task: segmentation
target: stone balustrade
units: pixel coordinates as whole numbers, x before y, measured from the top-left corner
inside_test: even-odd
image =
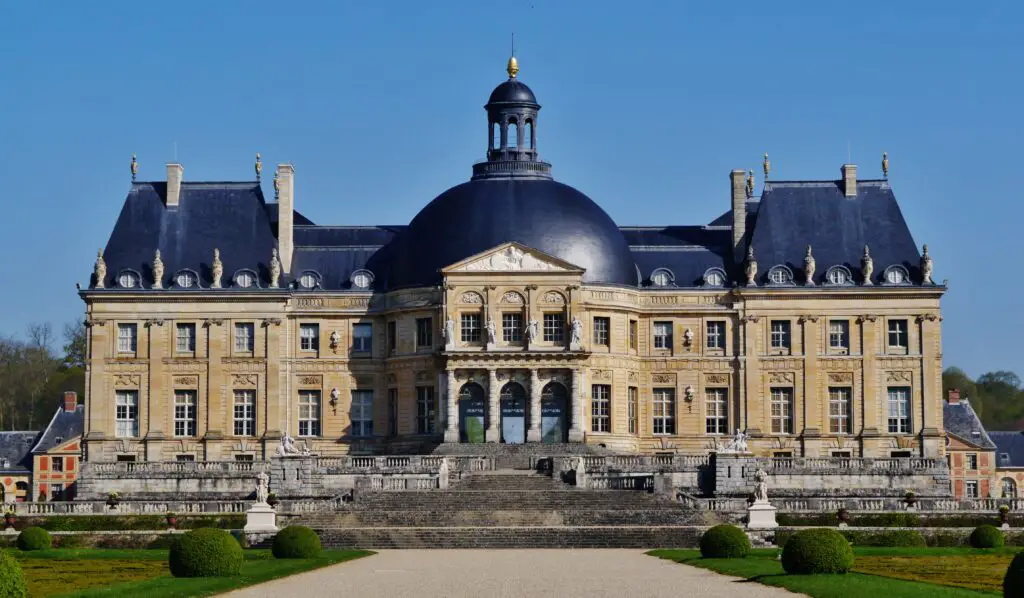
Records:
[[[207,514],[244,513],[252,503],[248,501],[121,501],[112,508],[104,501],[76,501],[30,502],[21,502],[8,505],[14,507],[16,516],[105,515],[144,515],[173,513],[181,515],[188,514]]]
[[[138,462],[130,461],[128,462],[83,462],[83,472],[86,468],[91,475],[105,477],[147,477],[157,474],[221,473],[240,473],[251,474],[269,470],[270,461],[146,461]]]

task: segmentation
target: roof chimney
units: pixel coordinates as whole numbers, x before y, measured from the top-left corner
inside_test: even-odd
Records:
[[[746,204],[745,171],[741,169],[736,169],[731,171],[730,177],[731,185],[732,227],[732,244],[735,264],[742,262],[745,253],[743,243],[746,231]]]
[[[294,167],[290,164],[279,164],[277,168],[278,187],[278,242],[280,259],[283,271],[287,273],[291,272],[293,249],[294,191]]]
[[[853,164],[844,164],[841,169],[843,177],[844,195],[847,197],[856,197],[857,193],[857,166]]]
[[[953,405],[959,404],[961,397],[960,389],[952,388],[948,390],[947,403]]]
[[[183,175],[183,165],[175,163],[169,163],[167,166],[167,179],[166,202],[166,206],[178,206]]]
[[[66,391],[64,394],[64,411],[69,412],[74,412],[77,408],[78,402],[77,397],[77,393],[74,391]]]

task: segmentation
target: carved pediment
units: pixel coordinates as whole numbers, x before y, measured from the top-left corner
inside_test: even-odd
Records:
[[[500,245],[492,249],[468,258],[444,269],[443,272],[584,272],[579,267],[549,255],[517,243],[512,242]]]

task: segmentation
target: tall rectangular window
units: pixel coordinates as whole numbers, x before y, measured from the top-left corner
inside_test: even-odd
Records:
[[[64,458],[59,456],[54,456],[56,457],[51,457],[51,472],[63,472]]]
[[[255,390],[234,390],[233,419],[233,432],[235,436],[254,436],[256,432],[256,405]]]
[[[194,353],[196,344],[196,329],[195,324],[189,323],[180,323],[176,325],[176,353]]]
[[[250,353],[254,351],[254,323],[236,323],[234,328],[235,332],[235,351],[241,353]]]
[[[299,391],[298,436],[311,437],[320,436],[321,432],[321,395],[320,391],[310,390]]]
[[[565,318],[564,313],[545,313],[543,316],[543,340],[546,342],[559,343],[564,343],[565,325]]]
[[[906,351],[908,347],[908,322],[904,319],[890,319],[888,322],[888,347]]]
[[[174,394],[174,436],[181,437],[190,437],[196,435],[196,391],[188,390],[177,390]]]
[[[970,453],[966,455],[966,469],[974,471],[978,470],[978,455],[975,453]]]
[[[137,350],[137,324],[118,324],[118,353],[135,353]]]
[[[654,349],[672,349],[672,329],[673,327],[671,322],[655,322],[653,326],[654,340]]]
[[[433,319],[429,317],[424,318],[416,318],[416,345],[418,349],[427,348],[431,348],[433,345]]]
[[[432,434],[436,433],[436,412],[437,408],[435,394],[433,386],[416,386],[417,408],[417,434]]]
[[[126,438],[137,437],[139,433],[138,404],[138,392],[131,390],[124,390],[122,391],[116,391],[115,400],[116,436],[120,438]]]
[[[478,313],[462,313],[460,317],[461,339],[462,343],[476,343],[481,341],[481,315]]]
[[[979,498],[979,490],[978,481],[965,481],[965,498]]]
[[[638,347],[638,320],[629,320],[629,348],[632,350],[636,350]]]
[[[388,419],[387,423],[388,429],[388,436],[392,437],[397,436],[398,430],[398,388],[388,388]]]
[[[638,434],[639,398],[638,387],[628,387],[628,433],[633,434]]]
[[[523,322],[523,316],[520,312],[502,313],[502,341],[508,343],[517,343],[522,342]]]
[[[655,388],[653,391],[653,433],[657,435],[674,435],[676,427],[675,424],[675,388]]]
[[[606,317],[594,317],[593,322],[593,341],[595,345],[609,346],[610,341],[610,318]]]
[[[910,387],[888,387],[888,432],[895,434],[910,434],[911,426],[910,403]]]
[[[706,344],[708,349],[721,350],[725,350],[726,346],[725,339],[725,322],[719,321],[711,321],[706,323]]]
[[[319,348],[319,324],[300,324],[300,350],[305,351],[317,351]]]
[[[50,500],[53,501],[60,501],[64,500],[64,484],[60,483],[55,484],[49,484],[51,493]]]
[[[355,353],[368,353],[372,352],[372,343],[373,329],[371,323],[357,323],[352,325],[352,351]]]
[[[770,407],[771,411],[771,432],[774,434],[792,434],[793,428],[793,392],[792,388],[772,388],[771,391]]]
[[[594,384],[592,387],[592,398],[591,402],[592,410],[592,432],[610,432],[610,408],[611,386],[602,384]]]
[[[351,418],[351,435],[355,437],[368,437],[373,435],[373,392],[370,390],[353,390],[352,395]]]
[[[850,346],[849,341],[849,320],[829,320],[829,348],[834,351],[848,351]]]
[[[829,387],[829,429],[831,434],[851,434],[851,407],[852,389],[849,387]]]
[[[727,406],[727,389],[721,388],[710,388],[706,390],[706,434],[728,434]]]
[[[773,320],[770,324],[770,345],[772,349],[782,349],[789,350],[791,347],[791,323],[787,320]]]
[[[392,320],[387,322],[386,334],[387,338],[388,354],[391,355],[395,354],[397,349],[397,321]]]

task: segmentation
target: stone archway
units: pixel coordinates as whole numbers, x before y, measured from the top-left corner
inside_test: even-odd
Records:
[[[523,444],[526,439],[526,416],[527,394],[525,388],[517,382],[509,382],[502,387],[500,394],[501,434],[501,441],[508,444]]]
[[[474,382],[470,382],[462,386],[459,393],[459,419],[460,441],[464,443],[484,443],[485,439],[486,394],[482,386]]]
[[[541,401],[541,439],[543,443],[567,443],[569,426],[568,416],[568,400],[569,394],[565,386],[558,382],[550,382],[542,388]]]

